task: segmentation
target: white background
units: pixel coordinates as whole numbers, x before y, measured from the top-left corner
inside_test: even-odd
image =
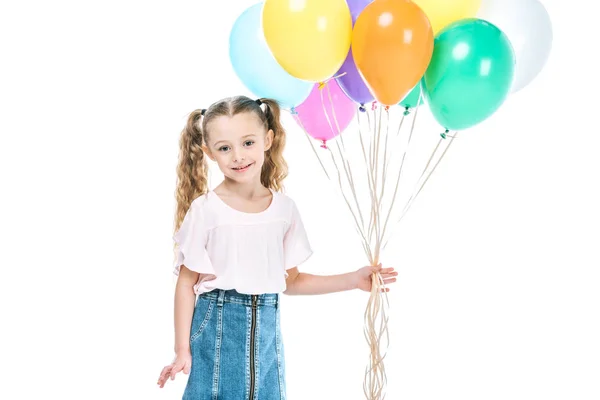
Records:
[[[232,71],[227,54],[228,32],[236,17],[253,1],[198,1],[4,2],[0,12],[0,89],[1,279],[0,398],[7,399],[176,399],[181,397],[187,376],[180,375],[160,391],[155,383],[161,368],[172,360],[173,330],[172,220],[178,139],[188,113],[229,94],[249,94]],[[459,136],[403,223],[383,263],[400,271],[391,295],[391,342],[386,365],[389,382],[387,399],[563,399],[600,399],[600,290],[598,157],[598,61],[593,61],[596,17],[586,1],[546,1],[555,36],[553,51],[545,69],[532,84],[511,97],[491,119]],[[362,399],[362,380],[368,352],[361,328],[367,293],[348,292],[318,297],[284,297],[284,316],[289,399]],[[285,186],[301,210],[316,254],[300,269],[314,273],[331,274],[351,271],[367,263],[340,198],[329,198],[331,186],[323,176],[302,132],[287,115],[289,176]],[[439,127],[425,114],[419,132],[437,134]]]

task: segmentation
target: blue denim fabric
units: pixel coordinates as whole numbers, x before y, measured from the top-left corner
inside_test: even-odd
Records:
[[[197,299],[192,322],[190,341],[192,357],[192,367],[183,396],[183,400],[286,400],[286,394],[284,349],[281,335],[280,322],[279,294],[248,295],[238,293],[234,290],[215,290],[201,295]]]

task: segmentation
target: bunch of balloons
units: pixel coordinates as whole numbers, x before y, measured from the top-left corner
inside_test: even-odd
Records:
[[[415,107],[425,100],[437,121],[447,130],[461,130],[474,126],[491,116],[511,94],[528,85],[544,67],[551,49],[553,36],[549,15],[539,0],[265,0],[250,7],[239,16],[230,33],[230,59],[237,76],[256,96],[275,98],[285,107],[296,110],[305,125],[311,125],[310,135],[325,141],[343,130],[353,118],[357,103],[361,105],[375,101],[385,106]],[[334,102],[328,111],[323,104],[323,100]],[[322,118],[313,112],[320,108],[326,115]]]

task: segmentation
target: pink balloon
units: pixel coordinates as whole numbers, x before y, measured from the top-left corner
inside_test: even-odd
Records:
[[[347,97],[334,78],[324,84],[316,83],[307,99],[301,104],[295,108],[296,113],[296,121],[310,136],[322,142],[322,147],[326,147],[326,142],[331,139],[337,136],[349,126],[356,113],[356,106],[352,100]]]

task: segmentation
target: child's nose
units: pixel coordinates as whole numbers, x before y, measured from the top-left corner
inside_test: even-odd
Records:
[[[233,153],[234,161],[238,162],[242,160],[243,160],[243,150],[238,148],[234,148]]]

